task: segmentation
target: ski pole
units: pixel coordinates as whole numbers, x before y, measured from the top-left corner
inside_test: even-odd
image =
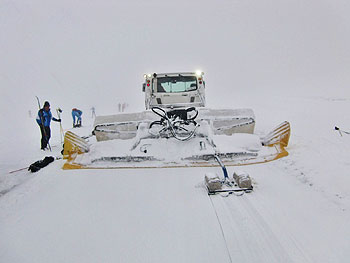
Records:
[[[335,126],[335,130],[337,130],[341,136],[343,136],[342,133],[349,134],[350,134],[350,132],[345,131],[340,129],[339,127]]]
[[[62,127],[62,123],[60,121],[60,134],[61,144],[62,146],[63,142],[64,132]],[[61,119],[60,113],[62,113],[62,110],[59,108],[57,108],[56,111],[59,119]]]
[[[47,143],[49,147],[50,151],[52,151],[51,148],[51,147],[47,138],[47,135],[45,129],[43,116],[40,116],[40,113],[39,115],[42,123],[43,132],[45,137],[45,140],[47,140]],[[39,98],[36,96],[35,96],[37,100],[39,109],[39,112],[41,108]]]

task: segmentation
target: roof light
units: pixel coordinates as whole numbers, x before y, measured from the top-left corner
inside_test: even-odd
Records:
[[[203,72],[199,70],[198,70],[195,72],[197,76],[202,76],[203,74]]]

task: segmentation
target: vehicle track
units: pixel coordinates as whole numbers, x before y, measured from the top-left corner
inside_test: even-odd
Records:
[[[274,233],[273,228],[278,226],[271,226],[253,205],[246,195],[235,198],[226,198],[219,196],[208,197],[212,200],[214,209],[218,216],[219,223],[222,227],[223,234],[230,257],[233,261],[244,262],[296,262],[302,259],[302,262],[311,262],[303,252],[291,235],[286,234],[283,238]],[[281,242],[281,238],[285,241],[287,237],[287,247],[285,247],[286,242]],[[294,255],[296,250],[299,255]],[[293,250],[293,255],[290,254]]]

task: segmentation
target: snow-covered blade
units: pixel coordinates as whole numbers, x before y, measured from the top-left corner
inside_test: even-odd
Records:
[[[81,149],[82,139],[69,141],[73,144],[69,153],[68,161],[64,164],[63,169],[71,169],[126,168],[156,168],[179,167],[199,167],[218,166],[214,156],[216,155],[223,161],[226,166],[244,165],[267,162],[281,158],[288,155],[286,148],[290,135],[290,126],[288,122],[284,122],[273,130],[265,137],[261,139],[256,134],[240,133],[235,133],[230,136],[224,135],[213,135],[211,129],[206,128],[206,122],[202,122],[200,127],[196,132],[196,136],[187,141],[180,141],[174,138],[150,137],[143,135],[147,132],[141,131],[134,139],[128,140],[114,140],[98,142],[90,146],[89,152],[82,153]]]
[[[94,131],[97,141],[103,141],[117,139],[131,139],[135,137],[139,126],[142,123],[150,123],[159,119],[150,109],[145,111],[136,113],[123,113],[106,116],[97,116],[94,125]],[[222,135],[220,134],[231,135],[234,133],[253,133],[255,124],[255,117],[253,111],[250,109],[221,109],[197,108],[198,114],[196,120],[201,121],[207,121],[212,127],[214,134]]]

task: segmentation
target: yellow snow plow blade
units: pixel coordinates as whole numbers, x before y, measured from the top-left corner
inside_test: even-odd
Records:
[[[63,169],[78,169],[82,168],[82,166],[78,164],[74,163],[74,161],[77,155],[89,152],[89,146],[85,139],[82,138],[72,132],[68,131],[65,133],[64,142],[63,159],[67,159],[67,162],[64,164]]]
[[[289,142],[290,134],[290,123],[286,121],[279,125],[263,138],[263,142],[262,140],[263,145],[268,146],[273,146],[277,144],[279,144],[283,146],[283,147],[287,147]]]
[[[284,148],[288,146],[291,131],[289,122],[285,121],[274,129],[263,138],[260,138],[261,147],[261,151],[232,151],[220,152],[215,149],[211,152],[190,155],[183,158],[182,161],[166,162],[149,155],[148,151],[132,153],[117,153],[121,142],[115,142],[115,155],[109,155],[105,152],[103,156],[95,157],[96,148],[90,152],[89,145],[84,139],[71,132],[66,132],[64,143],[64,158],[68,161],[64,164],[63,169],[110,169],[133,168],[157,168],[190,167],[202,167],[219,166],[215,160],[214,155],[218,155],[226,166],[234,166],[245,165],[269,162],[289,155],[286,149]],[[200,143],[201,138],[194,138],[192,143]],[[147,146],[146,142],[142,147]],[[192,141],[188,141],[183,143],[189,143]]]
[[[283,157],[288,156],[288,151],[284,148],[288,146],[291,131],[290,124],[289,122],[285,121],[279,125],[263,138],[262,141],[263,146],[274,147],[276,148],[277,152],[277,154],[273,160],[275,160]]]

